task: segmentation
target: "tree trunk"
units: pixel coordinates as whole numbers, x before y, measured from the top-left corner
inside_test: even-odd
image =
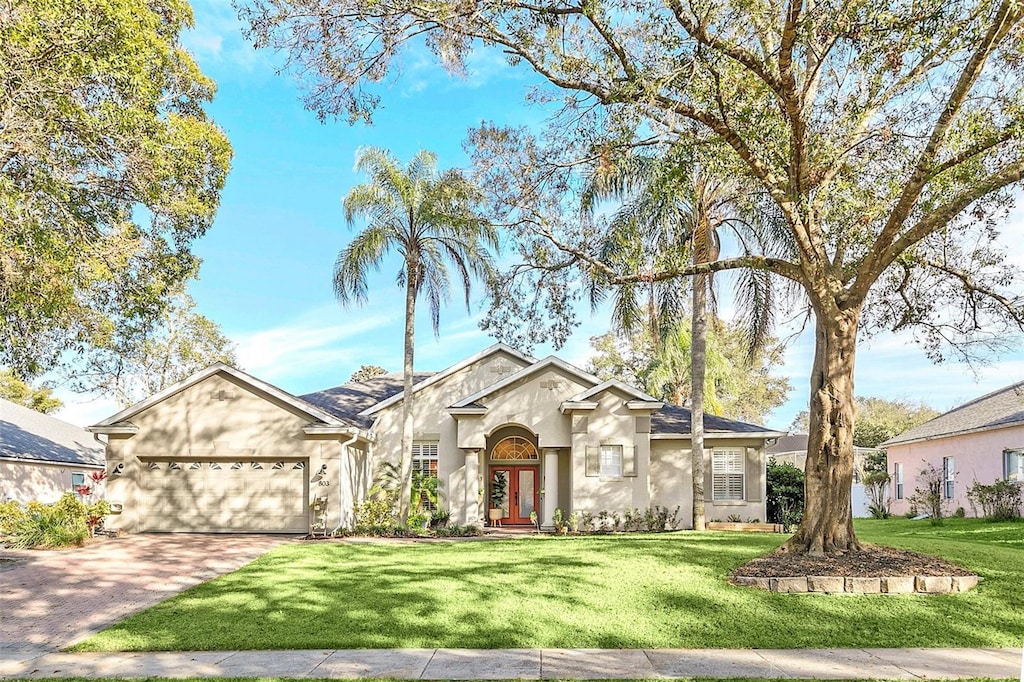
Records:
[[[816,344],[810,391],[808,452],[805,470],[805,506],[803,520],[798,531],[784,546],[785,551],[804,552],[814,556],[860,550],[852,522],[851,491],[853,476],[854,390],[854,373],[857,329],[860,309],[851,310],[816,311]]]
[[[400,461],[401,479],[399,497],[399,522],[406,525],[409,517],[412,493],[412,450],[414,435],[413,408],[414,352],[415,332],[415,309],[417,286],[419,275],[417,264],[413,261],[407,264],[404,341],[402,421],[402,431]]]
[[[693,529],[697,531],[706,531],[704,476],[704,382],[706,367],[706,300],[708,283],[706,275],[696,275],[693,279],[693,289],[691,331],[691,459],[693,506]]]

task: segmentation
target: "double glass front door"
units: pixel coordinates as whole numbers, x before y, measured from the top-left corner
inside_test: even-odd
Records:
[[[502,523],[513,525],[526,525],[531,523],[530,513],[538,509],[538,466],[501,466],[491,467],[491,491],[492,499],[496,487],[500,488],[503,481],[505,485],[505,494],[501,507],[503,511]]]

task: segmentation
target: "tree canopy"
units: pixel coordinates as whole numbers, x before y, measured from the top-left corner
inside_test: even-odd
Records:
[[[45,386],[35,388],[25,381],[16,376],[12,370],[3,367],[0,371],[0,397],[45,414],[59,410],[63,405],[61,400],[52,396],[52,389]]]
[[[174,296],[155,322],[136,327],[122,324],[100,349],[92,349],[75,368],[67,381],[73,391],[111,396],[123,407],[140,401],[217,362],[238,367],[235,343],[224,335],[219,325],[195,311],[195,302],[186,292]]]
[[[173,292],[197,272],[198,262],[189,247],[211,224],[232,155],[228,140],[202,110],[216,90],[179,43],[179,33],[192,25],[192,11],[185,0],[12,0],[0,12],[0,165],[0,361],[25,376],[40,374],[81,350],[103,344],[117,326],[143,324],[157,319]]]
[[[704,396],[708,411],[719,416],[764,425],[773,410],[785,403],[791,387],[788,379],[773,373],[782,363],[782,345],[773,337],[752,358],[748,354],[746,332],[742,325],[715,321],[710,326]],[[655,352],[645,333],[635,333],[624,337],[611,332],[591,338],[592,353],[587,370],[604,379],[617,378],[642,388],[649,394],[675,404],[686,405],[690,404],[690,353],[689,332],[686,327],[676,327],[669,331],[667,342],[671,339],[671,349],[663,354]]]
[[[573,304],[554,272],[565,266],[607,285],[626,285],[733,269],[790,283],[813,314],[816,349],[810,380],[811,398],[806,510],[803,524],[786,548],[818,554],[859,549],[849,509],[853,464],[853,384],[858,332],[910,328],[933,357],[1007,347],[1024,326],[1019,270],[1006,261],[998,230],[1024,173],[1024,7],[1016,0],[927,0],[903,4],[848,0],[808,3],[801,0],[712,0],[694,3],[597,0],[530,3],[495,0],[471,3],[338,0],[254,0],[241,11],[255,43],[285,49],[308,89],[307,104],[323,116],[367,117],[377,103],[376,84],[412,44],[424,44],[455,72],[473,49],[501,49],[513,67],[529,68],[552,87],[536,91],[538,101],[561,100],[561,107],[539,134],[484,125],[469,137],[475,162],[496,214],[516,226],[529,283],[500,293],[496,303],[532,310],[521,294],[549,296],[544,313],[564,314]],[[657,270],[621,270],[600,258],[600,226],[582,221],[571,197],[574,167],[609,164],[639,147],[691,154],[705,171],[740,177],[751,183],[751,200],[776,238],[763,253],[744,253],[697,265],[681,263]]]

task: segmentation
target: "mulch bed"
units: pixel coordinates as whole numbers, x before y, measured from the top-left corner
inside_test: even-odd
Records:
[[[865,545],[863,550],[835,556],[813,557],[804,554],[775,552],[747,563],[733,571],[733,577],[796,577],[811,576],[876,577],[919,576],[970,576],[974,573],[954,563],[938,557],[919,554],[905,550],[887,547]]]

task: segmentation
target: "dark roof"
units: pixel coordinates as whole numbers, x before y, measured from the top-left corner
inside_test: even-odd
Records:
[[[661,434],[689,434],[691,429],[691,411],[687,408],[666,404],[662,409],[652,415],[651,426],[652,433]],[[773,431],[766,427],[728,419],[711,414],[705,413],[704,418],[704,424],[705,432],[716,433],[763,433]]]
[[[74,425],[0,398],[0,457],[31,462],[100,466],[104,465],[105,450],[103,445],[96,441],[91,433]]]
[[[799,451],[806,451],[808,444],[808,434],[789,434],[779,438],[775,444],[766,448],[766,454],[770,455],[775,454]]]
[[[372,424],[373,418],[359,416],[360,412],[402,391],[403,387],[403,374],[395,372],[358,382],[349,382],[343,385],[300,396],[302,400],[315,406],[337,417],[357,424],[365,428]],[[414,373],[414,385],[432,376],[434,372]]]
[[[881,444],[882,447],[917,441],[951,436],[963,433],[1005,427],[1024,423],[1024,382],[1019,382],[976,399],[940,415]]]

